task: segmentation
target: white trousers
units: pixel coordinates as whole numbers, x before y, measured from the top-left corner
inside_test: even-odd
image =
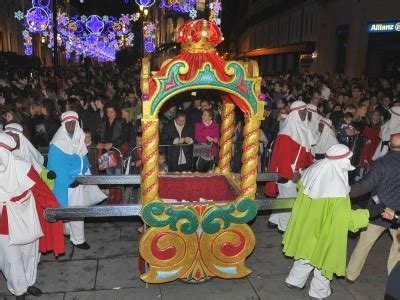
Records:
[[[83,243],[85,242],[84,227],[84,221],[70,221],[64,223],[64,234],[66,234],[70,235],[70,240],[74,245],[78,245]]]
[[[298,260],[294,262],[294,263],[287,278],[286,279],[286,283],[295,286],[299,288],[303,288],[312,270],[314,270],[314,274],[313,278],[310,283],[309,296],[311,297],[320,299],[329,297],[331,293],[330,284],[330,280],[323,276],[320,271],[312,266],[305,260]]]
[[[277,198],[295,198],[297,195],[297,186],[293,181],[289,180],[288,182],[283,184],[279,183],[277,184],[278,186],[278,191],[279,193]],[[272,213],[269,219],[269,222],[278,225],[278,229],[282,231],[286,231],[287,227],[291,214],[290,212],[283,212],[279,213]]]
[[[27,292],[27,288],[35,284],[37,272],[37,266],[40,260],[39,245],[39,239],[29,244],[23,245],[8,245],[8,235],[0,235],[0,268],[6,279],[7,283],[7,287],[10,292],[15,295],[18,296],[22,295]]]

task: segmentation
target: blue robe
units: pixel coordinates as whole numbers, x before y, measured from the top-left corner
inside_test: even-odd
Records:
[[[89,166],[89,162],[86,154],[82,160],[79,155],[75,154],[72,155],[64,153],[62,150],[53,144],[50,144],[48,156],[48,163],[47,168],[54,171],[57,177],[54,181],[54,189],[53,191],[58,201],[62,207],[68,207],[68,188],[70,184],[74,182],[76,177],[80,175],[81,169],[81,163],[83,164],[82,173],[83,174],[87,173]]]

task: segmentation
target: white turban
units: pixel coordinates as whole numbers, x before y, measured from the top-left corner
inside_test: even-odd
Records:
[[[65,153],[70,155],[75,154],[82,156],[86,155],[88,152],[87,148],[84,142],[85,135],[79,124],[79,118],[77,113],[73,111],[67,111],[61,115],[62,125],[58,130],[50,143],[55,145]],[[69,134],[66,129],[65,124],[71,121],[75,121],[75,129],[72,135]]]
[[[303,172],[302,180],[304,187],[304,194],[305,194],[314,199],[327,198],[344,198],[348,195],[350,188],[348,181],[348,172],[355,169],[351,164],[350,159],[353,154],[346,145],[338,144],[330,147],[326,154],[326,158],[315,163]]]
[[[321,154],[325,154],[331,146],[335,145],[339,143],[337,139],[334,131],[332,128],[332,122],[330,119],[326,118],[321,118],[320,123],[324,125],[323,129],[321,134],[318,130],[318,136],[316,148],[316,153]]]
[[[290,107],[291,111],[285,120],[279,134],[288,136],[298,144],[306,149],[309,153],[313,144],[315,144],[315,140],[305,122],[301,120],[300,116],[298,112],[301,110],[306,110],[307,106],[303,101],[294,101]]]
[[[44,158],[41,154],[31,143],[23,134],[23,128],[20,124],[16,123],[11,123],[5,126],[5,133],[9,132],[13,133],[18,134],[20,142],[19,149],[15,149],[13,152],[14,156],[23,159],[32,164],[32,165],[39,174],[42,172],[44,162]]]

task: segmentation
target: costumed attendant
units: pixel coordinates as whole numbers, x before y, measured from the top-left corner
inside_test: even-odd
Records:
[[[62,124],[54,136],[50,144],[48,158],[48,168],[55,171],[57,175],[54,184],[54,192],[62,207],[75,206],[87,206],[84,196],[79,187],[79,184],[74,180],[77,176],[88,173],[89,164],[87,156],[88,151],[84,141],[85,135],[79,124],[78,113],[71,111],[67,111],[61,115]],[[87,250],[91,247],[85,242],[84,227],[84,221],[71,221],[64,223],[65,234],[70,236],[70,239],[73,245],[82,250]]]
[[[307,115],[307,107],[305,103],[301,101],[295,101],[290,105],[291,112],[287,117],[283,126],[279,132],[273,148],[269,170],[269,172],[278,173],[279,175],[277,182],[266,182],[265,193],[268,197],[289,198],[294,198],[297,194],[295,179],[297,173],[311,165],[313,161],[313,156],[311,153],[311,147],[315,144],[314,139],[310,131],[305,122]],[[268,227],[272,228],[277,226],[279,231],[285,231],[290,217],[290,212],[273,213],[269,219]]]
[[[28,162],[15,158],[11,151],[16,147],[16,143],[12,137],[0,132],[0,235],[0,268],[6,279],[8,290],[20,300],[25,299],[26,292],[37,297],[42,294],[41,290],[34,286],[37,273],[37,267],[40,257],[39,251],[45,253],[53,251],[56,256],[64,252],[63,228],[62,222],[48,223],[44,218],[44,210],[51,207],[53,208],[60,207],[52,192],[40,178],[34,167]]]
[[[389,109],[389,110],[391,114],[391,119],[386,122],[381,128],[379,136],[381,140],[381,141],[376,150],[373,156],[372,160],[374,161],[383,156],[386,155],[389,150],[389,144],[391,135],[395,134],[400,133],[400,106],[394,106]]]
[[[319,121],[318,136],[317,143],[315,149],[315,158],[318,159],[323,159],[325,156],[325,154],[330,147],[339,143],[336,137],[336,135],[332,125],[332,121],[330,119],[326,118],[321,118],[320,123]]]
[[[307,104],[307,125],[309,128],[315,140],[317,140],[318,136],[319,124],[322,118],[322,117],[318,112],[318,107],[312,104]]]
[[[361,210],[352,210],[349,196],[348,171],[353,170],[350,160],[352,153],[347,146],[340,144],[331,147],[326,153],[326,158],[315,163],[304,172],[298,184],[299,192],[295,202],[289,224],[283,238],[283,251],[287,257],[293,257],[295,261],[286,280],[287,288],[303,288],[311,271],[315,272],[310,284],[309,295],[314,298],[326,298],[331,294],[330,283],[334,275],[344,276],[346,271],[347,238],[349,230],[355,232],[368,225],[370,213],[367,209]],[[385,209],[382,207],[373,214],[379,214]]]
[[[11,123],[7,125],[6,124],[4,132],[8,134],[13,137],[17,145],[13,152],[15,157],[23,159],[32,164],[32,165],[45,183],[48,185],[50,189],[54,189],[54,181],[56,174],[52,171],[48,171],[44,166],[44,158],[41,154],[31,143],[23,134],[23,128],[20,124],[16,123]]]

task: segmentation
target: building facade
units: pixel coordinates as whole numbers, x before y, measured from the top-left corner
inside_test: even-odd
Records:
[[[15,12],[20,11],[25,12],[32,7],[32,0],[0,0],[0,52],[12,52],[21,55],[25,55],[25,51],[22,33],[24,29],[23,25],[23,21],[20,21],[15,18]],[[51,50],[47,46],[47,42],[37,35],[33,37],[32,47],[33,51],[32,55],[39,57],[44,67],[53,66],[53,59]],[[71,12],[71,7],[68,0],[58,0],[58,9],[67,12]]]
[[[264,73],[278,73],[290,71],[299,72],[308,71],[320,73],[340,73],[352,76],[357,76],[364,74],[371,76],[387,75],[400,72],[400,58],[398,54],[400,50],[400,23],[396,26],[400,18],[400,0],[295,0],[291,1],[277,0],[251,0],[243,25],[244,29],[238,39],[236,52],[239,57],[256,59]],[[380,30],[386,24],[394,25],[390,31]],[[369,30],[374,23],[377,30],[373,31]]]

